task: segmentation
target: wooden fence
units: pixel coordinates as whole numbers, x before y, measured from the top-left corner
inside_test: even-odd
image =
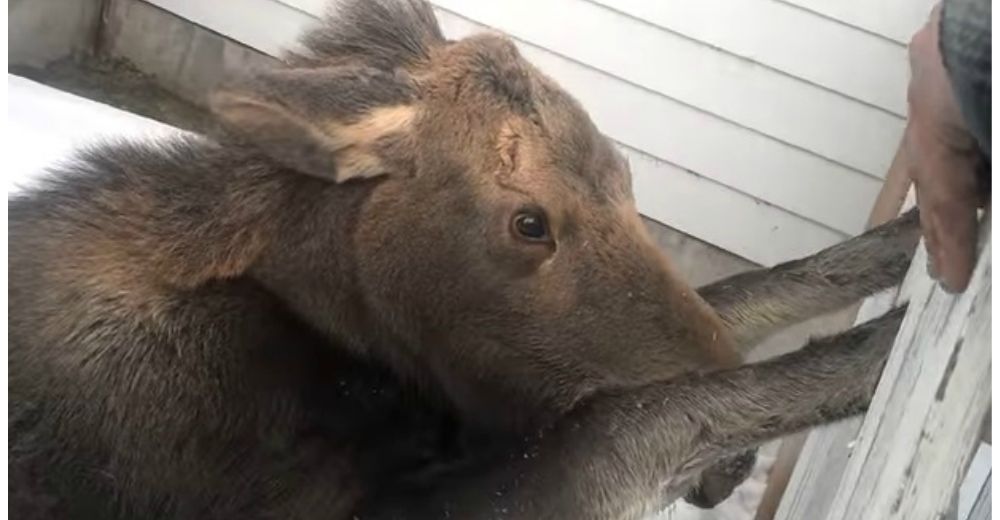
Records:
[[[959,296],[943,291],[926,273],[927,254],[921,243],[908,275],[898,291],[867,300],[859,312],[858,321],[867,320],[906,300],[910,304],[870,409],[864,417],[817,429],[809,434],[777,513],[777,520],[861,520],[989,519],[991,475],[976,482],[966,481],[966,487],[972,486],[969,506],[959,508],[958,497],[969,463],[978,448],[983,422],[991,403],[991,217],[987,213],[982,220],[979,259],[968,289]]]

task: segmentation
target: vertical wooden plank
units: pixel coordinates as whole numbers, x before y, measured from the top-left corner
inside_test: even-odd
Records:
[[[992,471],[992,449],[990,445],[980,442],[977,451],[970,464],[965,479],[959,488],[955,502],[958,519],[964,520],[970,516],[978,501],[982,498],[984,485],[989,485]]]
[[[893,159],[883,185],[873,205],[867,226],[868,229],[886,222],[899,215],[905,203],[911,183],[909,174],[910,164],[908,155],[904,151],[906,137],[904,135]]]
[[[861,426],[861,417],[822,427],[792,437],[783,441],[788,447],[783,446],[754,520],[818,518],[828,510],[833,497],[827,490],[837,486],[850,454],[850,448]],[[900,144],[885,182],[872,208],[867,227],[871,229],[888,221],[915,205],[915,197],[910,185],[906,157]],[[900,290],[892,290],[869,299],[859,307],[853,323],[861,323],[886,312],[905,298],[900,298]]]
[[[990,401],[990,349],[989,345],[991,280],[990,225],[988,216],[984,221],[983,249],[970,289],[960,296],[946,294],[925,274],[926,252],[921,245],[898,299],[910,301],[910,308],[865,421],[856,420],[828,426],[811,433],[778,513],[778,519],[942,519],[952,512],[955,494],[978,440],[981,422]]]
[[[818,428],[809,433],[784,495],[774,517],[781,520],[822,519],[830,508],[833,498],[831,490],[836,488],[846,467],[862,421],[861,416]],[[912,272],[899,290],[891,290],[866,300],[859,310],[856,322],[860,323],[878,316],[894,307],[898,301],[905,300],[908,294],[907,288],[913,285]]]
[[[976,447],[982,420],[990,403],[991,251],[989,214],[984,220],[981,242],[984,246],[968,290],[960,295],[947,294],[924,275],[910,300],[910,306],[842,479],[827,516],[831,520],[869,518],[892,520],[937,519],[951,510],[956,492]],[[924,263],[915,261],[910,274],[924,271]]]
[[[990,520],[991,516],[991,496],[992,476],[990,475],[985,481],[969,514],[964,520]]]
[[[799,456],[810,432],[800,432],[781,440],[780,446],[774,463],[769,472],[766,487],[756,510],[754,520],[770,520],[774,518],[790,480]]]

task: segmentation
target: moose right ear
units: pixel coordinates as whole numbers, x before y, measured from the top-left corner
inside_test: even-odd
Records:
[[[404,136],[410,132],[416,114],[415,89],[405,74],[360,67],[337,67],[324,69],[295,69],[260,73],[244,80],[227,84],[211,95],[210,104],[213,111],[230,131],[252,143],[276,160],[288,167],[304,173],[338,182],[395,173],[380,146],[390,139]]]

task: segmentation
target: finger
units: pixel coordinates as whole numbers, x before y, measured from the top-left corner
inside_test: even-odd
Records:
[[[978,224],[976,216],[977,201],[976,182],[971,163],[962,156],[950,153],[925,154],[922,162],[915,166],[913,174],[918,205],[921,209],[921,225],[928,254],[929,274],[951,292],[958,292],[965,289],[974,266],[976,238]]]
[[[976,173],[977,156],[965,150],[951,146],[932,125],[924,124],[920,112],[911,115],[904,141],[913,160],[908,166],[908,173],[914,182],[918,205],[921,209],[921,226],[928,255],[928,274],[942,283],[945,289],[954,292],[966,289],[974,265],[977,223],[976,212],[978,198]]]
[[[932,221],[930,217],[930,207],[934,199],[933,189],[928,194],[924,180],[927,176],[926,167],[926,147],[921,147],[920,132],[917,127],[917,118],[911,117],[904,131],[904,137],[901,144],[904,160],[905,170],[912,183],[917,207],[921,208],[919,215],[921,232],[927,254],[925,269],[928,276],[936,281],[938,277],[937,265],[938,243]],[[933,178],[929,184],[933,187]]]
[[[934,264],[938,279],[945,288],[951,292],[960,292],[966,289],[974,266],[977,223],[975,205],[962,201],[961,203],[953,202],[945,206],[939,206],[933,210],[929,218],[937,246]]]
[[[938,280],[938,274],[937,267],[938,244],[930,215],[925,207],[930,205],[923,202],[926,198],[923,194],[923,186],[919,179],[919,174],[910,174],[914,184],[914,189],[917,205],[921,210],[919,215],[921,231],[927,253],[926,266],[926,272],[929,277],[934,280]]]

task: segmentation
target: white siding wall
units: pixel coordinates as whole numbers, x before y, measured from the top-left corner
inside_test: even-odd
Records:
[[[862,230],[903,131],[907,72],[905,41],[927,15],[933,0],[432,0],[445,34],[452,38],[492,28],[513,36],[525,56],[579,98],[601,129],[618,143],[631,160],[639,208],[646,216],[766,266],[823,247]],[[294,45],[298,34],[324,12],[327,0],[150,0],[154,4],[273,56]]]

